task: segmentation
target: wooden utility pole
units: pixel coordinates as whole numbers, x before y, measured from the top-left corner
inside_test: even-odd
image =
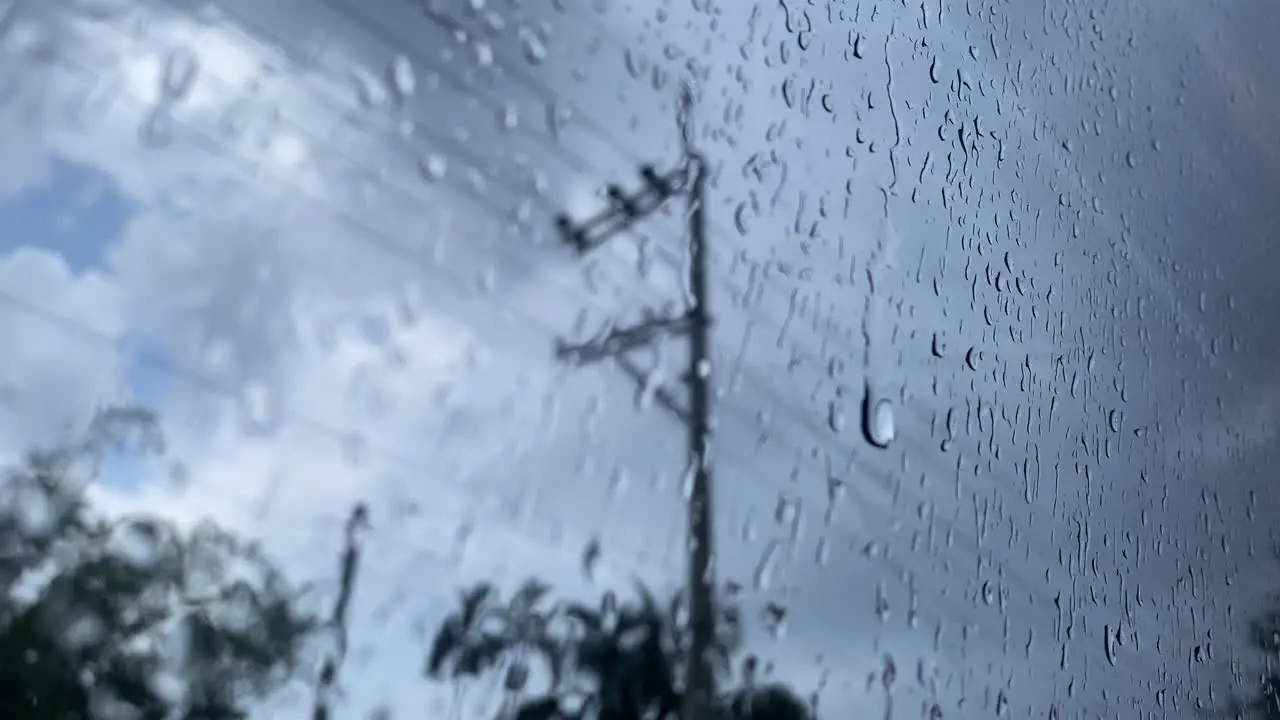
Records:
[[[690,346],[688,370],[684,379],[688,386],[687,407],[665,390],[659,390],[655,399],[685,424],[688,430],[688,459],[691,481],[687,507],[687,544],[690,641],[683,711],[683,720],[711,720],[716,695],[714,670],[710,651],[715,641],[716,623],[712,498],[711,445],[714,389],[712,383],[708,266],[705,199],[708,167],[703,157],[686,145],[684,166],[662,176],[650,166],[642,167],[643,188],[630,196],[617,186],[608,187],[610,207],[576,226],[565,216],[557,221],[566,241],[582,255],[665,206],[675,196],[686,197],[689,260],[687,282],[692,304],[681,314],[671,317],[652,317],[636,325],[611,331],[604,339],[581,345],[558,344],[557,356],[580,365],[611,358],[640,383],[646,382],[642,372],[625,356],[629,351],[646,347],[665,337],[687,334]],[[691,96],[686,92],[683,105],[687,109]]]
[[[701,155],[690,153],[689,160],[692,172],[689,214],[689,287],[694,301],[690,310],[690,365],[689,450],[693,476],[688,503],[689,580],[691,643],[686,687],[684,716],[686,720],[710,719],[715,696],[715,679],[709,651],[714,643],[716,625],[712,499],[711,447],[713,399],[710,328],[711,320],[708,305],[708,253],[706,231],[705,193],[708,168]]]

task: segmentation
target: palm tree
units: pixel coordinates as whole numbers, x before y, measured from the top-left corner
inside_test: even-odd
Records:
[[[597,607],[572,602],[547,605],[540,611],[526,601],[515,602],[524,624],[484,622],[485,615],[502,606],[492,585],[482,584],[462,593],[460,607],[442,623],[433,643],[426,668],[432,677],[473,677],[499,665],[502,659],[525,647],[544,658],[553,672],[547,691],[521,697],[503,708],[518,720],[567,720],[591,716],[603,720],[674,720],[682,710],[684,672],[690,638],[685,598],[677,594],[664,608],[645,587],[637,585],[637,600],[621,604],[614,592],[605,593]],[[806,720],[812,713],[792,690],[778,684],[756,685],[753,681],[754,658],[746,659],[747,682],[735,690],[721,694],[717,704],[718,716],[727,720]],[[719,608],[718,633],[712,649],[714,664],[721,675],[729,675],[730,665],[742,646],[741,617],[737,607],[728,604]],[[529,580],[516,595],[527,595],[530,588],[537,588],[537,598],[545,597],[546,584]],[[505,687],[514,694],[524,689],[508,682]],[[516,634],[507,634],[507,628],[520,629]]]
[[[496,587],[488,583],[480,583],[460,593],[460,608],[443,622],[436,635],[427,659],[426,670],[429,676],[440,677],[448,664],[451,677],[476,677],[505,662],[505,687],[512,692],[522,691],[527,683],[531,663],[541,659],[551,674],[553,682],[559,682],[563,661],[562,644],[553,632],[552,622],[558,616],[555,608],[543,609],[543,603],[550,588],[544,583],[531,579],[524,582],[506,603],[501,603]]]

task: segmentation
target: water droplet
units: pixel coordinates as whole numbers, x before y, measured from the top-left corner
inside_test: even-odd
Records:
[[[140,130],[140,138],[142,143],[150,147],[163,147],[174,141],[175,123],[172,114],[166,105],[160,105],[150,112]]]
[[[778,540],[772,540],[766,547],[761,557],[753,576],[753,584],[756,590],[762,591],[770,589],[773,584],[779,561],[780,547]]]
[[[884,660],[881,676],[882,685],[886,692],[891,692],[896,681],[897,675],[896,663],[892,655],[886,654]]]
[[[938,358],[942,358],[945,354],[946,350],[946,342],[943,336],[939,332],[934,332],[932,338],[931,350],[933,355]]]
[[[888,620],[890,612],[890,605],[883,581],[877,584],[876,590],[875,611],[878,619],[881,624],[885,624]]]
[[[539,65],[544,62],[547,56],[547,51],[545,43],[538,33],[531,29],[523,28],[520,32],[521,43],[524,56],[528,62],[535,65]]]
[[[419,161],[419,169],[421,174],[424,179],[430,182],[437,182],[445,176],[447,169],[447,162],[442,156],[433,153],[426,156]]]
[[[594,580],[596,569],[600,560],[601,552],[600,542],[598,538],[592,538],[588,543],[584,551],[582,561],[582,566],[584,574],[589,581]]]
[[[830,401],[828,408],[828,424],[831,430],[838,433],[842,432],[846,425],[846,418],[843,403],[840,399],[834,399]]]
[[[734,212],[734,224],[737,231],[741,236],[746,237],[750,231],[747,223],[746,216],[749,206],[745,201],[739,203]]]
[[[1104,625],[1104,649],[1107,660],[1111,666],[1117,665],[1116,650],[1116,636],[1119,631],[1113,629],[1110,625]]]
[[[380,80],[369,72],[362,69],[356,69],[353,74],[356,85],[357,100],[362,108],[369,109],[382,105],[387,100],[387,90]]]
[[[896,435],[895,411],[892,403],[889,399],[874,397],[872,390],[868,385],[863,402],[863,429],[866,440],[873,445],[883,449],[893,442]]]
[[[509,131],[514,129],[518,126],[519,118],[518,111],[514,104],[507,103],[503,108],[500,118],[500,122],[502,129]]]
[[[239,400],[240,418],[246,432],[254,432],[259,433],[270,430],[278,422],[280,412],[278,396],[266,384],[254,382],[246,385],[242,390]]]
[[[711,371],[712,369],[710,359],[699,359],[695,366],[695,371],[699,379],[706,379],[710,377]]]
[[[199,65],[197,57],[187,49],[177,49],[170,54],[166,63],[163,80],[162,93],[165,98],[172,101],[186,97],[194,85],[199,73]]]
[[[416,76],[411,62],[405,55],[397,55],[392,61],[389,71],[392,87],[398,98],[402,100],[406,99],[415,93],[417,85]]]
[[[993,604],[995,597],[995,591],[994,587],[990,581],[986,581],[983,585],[982,590],[982,596],[984,604],[989,605]]]
[[[788,620],[788,613],[786,608],[780,604],[775,602],[768,602],[765,606],[762,612],[763,620],[770,635],[776,639],[780,639],[784,637],[786,633]]]

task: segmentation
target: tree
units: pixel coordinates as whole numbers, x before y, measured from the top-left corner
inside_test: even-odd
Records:
[[[1241,706],[1241,711],[1250,713],[1254,716],[1266,720],[1280,720],[1280,669],[1277,662],[1280,658],[1280,612],[1274,609],[1261,614],[1250,623],[1250,644],[1256,650],[1266,655],[1268,659],[1267,671],[1260,678],[1256,697]]]
[[[678,684],[683,678],[690,637],[685,599],[679,594],[663,607],[644,586],[638,586],[635,601],[620,602],[614,592],[605,593],[598,606],[546,601],[549,588],[545,583],[529,579],[505,604],[492,584],[481,584],[462,592],[458,609],[441,623],[427,658],[426,671],[430,677],[460,679],[495,671],[504,671],[504,710],[517,720],[567,720],[593,716],[604,720],[675,720],[681,708],[682,694]],[[808,720],[811,710],[791,689],[779,684],[756,684],[756,660],[749,655],[742,661],[744,681],[738,688],[722,693],[717,701],[719,717],[729,720]],[[727,676],[742,647],[742,620],[737,606],[724,605],[719,608],[716,640],[712,649],[714,664],[721,676]],[[527,686],[535,663],[545,669],[546,687],[532,692]]]
[[[366,507],[357,504],[347,524],[345,549],[339,561],[341,591],[325,620],[299,610],[298,594],[260,548],[207,521],[185,531],[163,518],[141,515],[109,518],[95,511],[84,490],[105,450],[124,442],[161,443],[154,418],[146,411],[117,409],[105,412],[80,441],[32,452],[0,478],[0,714],[37,720],[232,720],[249,717],[249,707],[295,676],[305,642],[324,628],[338,639],[316,678],[313,718],[327,720],[346,646],[346,618],[359,568],[359,537],[368,520]],[[625,603],[610,591],[595,606],[550,600],[550,585],[530,579],[504,602],[495,586],[483,583],[463,591],[458,609],[441,624],[426,662],[431,677],[464,678],[502,670],[504,710],[518,720],[568,720],[589,715],[605,720],[674,720],[680,712],[691,641],[686,598],[679,595],[662,604],[643,586]],[[812,716],[805,703],[784,685],[755,683],[756,661],[750,656],[741,661],[743,683],[718,697],[717,710],[723,720],[806,720]],[[742,616],[735,605],[717,608],[716,636],[711,651],[718,674],[727,677],[742,648]],[[545,671],[545,688],[534,692],[538,667]]]
[[[81,441],[60,448],[30,452],[21,465],[6,472],[0,487],[0,710],[5,716],[67,720],[104,720],[110,718],[227,720],[246,717],[245,704],[274,690],[294,672],[303,641],[319,623],[297,609],[296,594],[260,549],[207,522],[185,533],[160,518],[139,516],[110,519],[95,515],[85,498],[82,480],[105,446],[120,440],[120,434],[154,419],[142,412],[117,410],[104,413]]]
[[[1229,718],[1256,718],[1260,720],[1280,720],[1280,612],[1274,604],[1270,609],[1264,610],[1250,621],[1247,636],[1249,647],[1261,654],[1267,660],[1264,669],[1256,678],[1257,685],[1250,689],[1247,696],[1243,698],[1233,692],[1225,707],[1212,709],[1201,714],[1212,717]],[[1271,602],[1280,604],[1280,594],[1271,595]],[[1280,546],[1275,549],[1275,556],[1280,559]]]

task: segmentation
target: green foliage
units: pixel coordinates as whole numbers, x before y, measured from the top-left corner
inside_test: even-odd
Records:
[[[245,702],[273,690],[292,673],[304,638],[317,626],[314,619],[298,613],[293,595],[281,575],[254,545],[245,543],[209,523],[184,533],[163,520],[144,516],[109,520],[94,516],[78,483],[103,436],[99,434],[71,448],[32,453],[0,481],[0,680],[0,713],[7,717],[98,720],[108,718],[219,720],[246,717]]]
[[[304,644],[322,626],[336,633],[338,646],[323,662],[312,717],[327,720],[346,646],[346,618],[359,568],[359,537],[368,515],[362,504],[353,509],[340,562],[341,591],[326,621],[298,610],[297,595],[260,549],[207,522],[185,532],[166,520],[145,516],[103,518],[92,510],[82,484],[103,452],[152,420],[143,412],[109,413],[83,441],[50,451],[33,452],[0,480],[0,716],[45,720],[232,720],[248,717],[248,707],[294,676]],[[547,584],[529,580],[504,602],[493,585],[481,584],[462,592],[458,609],[442,623],[426,662],[430,676],[463,679],[501,670],[507,711],[516,720],[566,720],[591,716],[604,720],[673,720],[678,717],[689,637],[682,597],[661,604],[644,586],[626,603],[607,592],[597,606],[550,601]],[[720,720],[809,720],[807,705],[785,686],[753,683],[754,659],[746,659],[746,680],[718,697]],[[720,677],[727,679],[742,647],[742,621],[736,606],[721,607],[712,651]],[[537,665],[546,671],[545,687],[535,693]],[[159,442],[158,434],[144,434],[146,442]]]
[[[441,624],[428,655],[426,671],[432,677],[466,678],[501,669],[509,701],[504,709],[518,720],[565,720],[593,716],[604,720],[675,720],[683,699],[678,685],[684,670],[683,656],[689,645],[683,599],[677,596],[664,606],[644,587],[638,587],[636,601],[620,603],[614,593],[606,593],[597,608],[575,603],[547,603],[548,585],[532,580],[523,584],[505,604],[492,584],[481,584],[462,593],[458,609]],[[791,689],[775,684],[757,685],[749,678],[742,686],[721,694],[717,707],[724,720],[806,720],[812,713]],[[737,607],[721,607],[713,653],[720,675],[724,678],[742,646],[742,621]],[[546,689],[533,693],[526,687],[535,663],[547,669]],[[748,676],[753,675],[754,660],[747,659]]]

